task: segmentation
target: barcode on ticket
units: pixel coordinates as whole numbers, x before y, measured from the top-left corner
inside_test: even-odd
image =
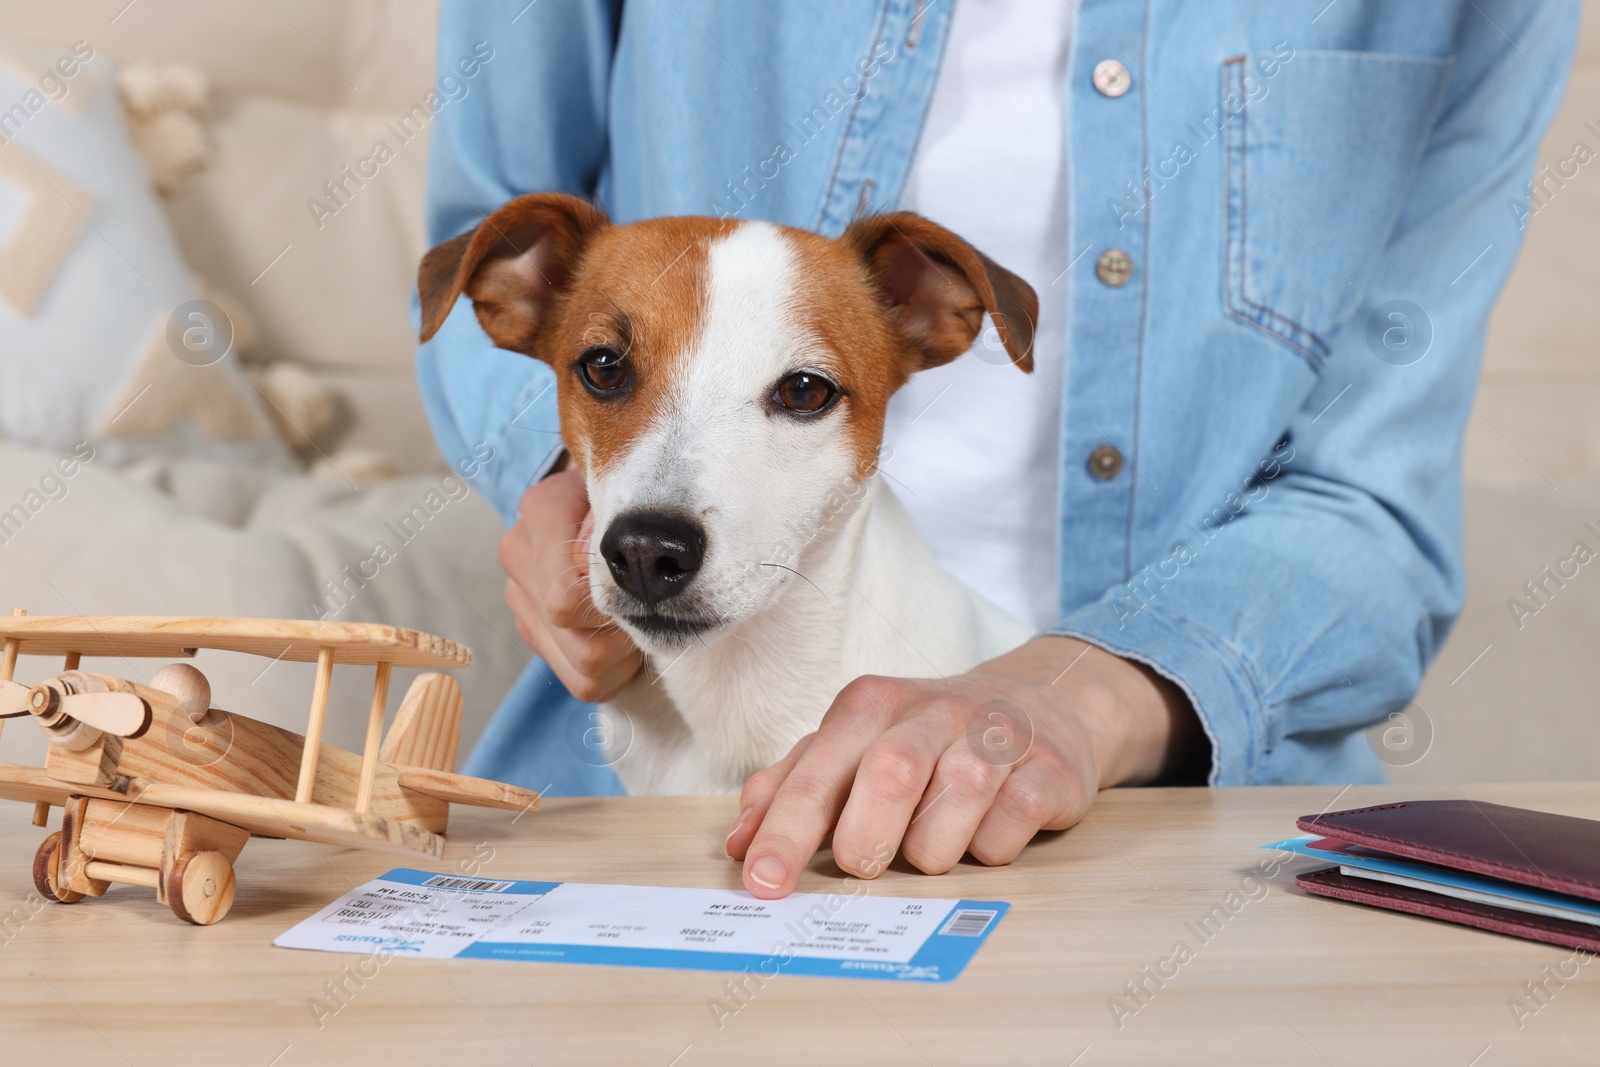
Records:
[[[988,910],[963,909],[956,911],[939,932],[942,935],[965,936],[981,936],[995,919],[998,911]]]
[[[428,887],[477,892],[486,892],[501,893],[512,887],[516,883],[509,881],[497,881],[465,878],[442,875],[436,875],[423,881],[422,885]]]

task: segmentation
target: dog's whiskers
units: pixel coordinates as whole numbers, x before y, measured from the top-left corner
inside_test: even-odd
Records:
[[[816,583],[797,569],[781,564],[769,562],[763,562],[759,566],[778,568],[787,571],[796,575],[804,580],[814,588],[829,604],[832,608],[832,602]]]

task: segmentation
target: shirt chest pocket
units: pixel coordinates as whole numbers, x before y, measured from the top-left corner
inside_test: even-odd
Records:
[[[1277,338],[1319,370],[1330,352],[1325,337],[1356,308],[1397,219],[1438,112],[1451,60],[1372,53],[1315,51],[1295,53],[1272,82],[1259,80],[1245,56],[1224,63],[1223,105],[1232,116],[1226,128],[1226,229],[1224,298],[1228,315]]]

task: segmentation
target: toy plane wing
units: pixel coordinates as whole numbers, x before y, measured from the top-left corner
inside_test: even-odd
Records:
[[[43,803],[55,806],[63,806],[66,800],[75,793],[82,792],[80,787],[58,781],[47,774],[43,769],[18,765],[0,764],[0,798],[34,804]]]
[[[402,668],[449,669],[469,666],[472,654],[466,647],[435,635],[388,625],[344,622],[214,617],[106,616],[0,616],[0,639],[16,638],[26,654],[46,656],[74,654],[85,657],[148,658],[189,658],[200,648],[223,650],[294,661],[316,662],[323,649],[331,649],[333,663],[371,666],[381,662]]]
[[[401,820],[317,804],[210,789],[133,781],[125,794],[101,787],[57,782],[42,769],[0,764],[0,798],[62,806],[73,796],[86,796],[130,805],[197,812],[263,837],[296,839],[337,846],[365,848],[401,854],[422,854],[438,858],[443,856],[444,837]]]

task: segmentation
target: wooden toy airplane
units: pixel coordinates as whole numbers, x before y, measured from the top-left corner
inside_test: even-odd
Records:
[[[232,864],[251,835],[441,856],[450,802],[535,811],[540,794],[518,787],[453,773],[462,715],[462,692],[452,676],[429,672],[415,678],[384,737],[383,726],[391,668],[455,668],[470,664],[470,650],[434,635],[382,625],[240,618],[124,617],[27,617],[21,612],[0,619],[0,718],[33,715],[51,744],[43,768],[0,764],[0,798],[35,803],[34,824],[45,827],[51,805],[63,808],[61,830],[47,836],[33,860],[34,881],[42,896],[65,903],[103,894],[111,882],[148,886],[181,919],[205,926],[224,918],[236,894]],[[318,664],[305,735],[211,706],[210,683],[189,663],[166,664],[146,684],[78,669],[81,657],[188,659],[201,647]],[[321,743],[334,664],[374,666],[375,674],[363,751],[360,756]],[[12,680],[20,653],[64,657],[64,672],[30,687]]]

